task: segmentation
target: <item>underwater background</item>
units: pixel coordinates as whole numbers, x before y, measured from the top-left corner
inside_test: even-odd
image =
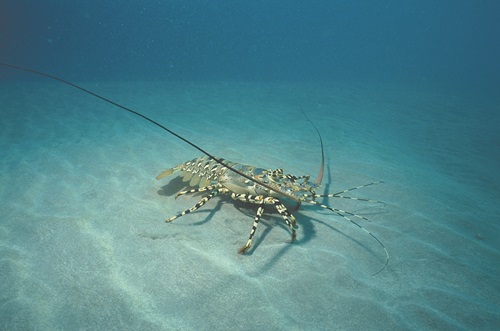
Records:
[[[383,202],[318,197],[319,202],[343,211],[345,217],[305,202],[297,212],[297,240],[290,245],[290,231],[279,214],[266,209],[247,255],[236,254],[248,239],[257,207],[233,201],[229,196],[216,196],[199,209],[168,224],[163,221],[196,204],[204,194],[175,195],[186,186],[179,178],[154,179],[162,171],[200,156],[200,152],[149,122],[62,83],[0,65],[0,330],[459,330],[494,330],[500,327],[500,65],[500,5],[499,1],[199,1],[45,1],[7,0],[0,3],[0,63],[18,65],[60,77],[149,117],[213,154],[235,162],[316,178],[321,162],[321,145],[310,119],[321,133],[325,155],[325,176],[317,194],[330,194],[376,182],[343,195]],[[385,246],[391,259],[380,273],[386,261]],[[349,217],[367,231],[349,222]]]

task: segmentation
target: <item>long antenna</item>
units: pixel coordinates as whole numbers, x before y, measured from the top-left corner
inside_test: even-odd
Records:
[[[318,135],[320,141],[321,149],[321,158],[322,156],[321,164],[317,179],[316,180],[316,185],[320,187],[322,180],[324,172],[324,148],[321,134],[313,122],[309,119],[307,115],[304,111],[302,107],[300,107],[300,109],[306,119],[313,127],[316,131]]]
[[[298,202],[298,198],[284,192],[282,192],[271,186],[247,175],[237,170],[225,163],[197,145],[171,130],[163,125],[148,117],[130,108],[124,106],[107,98],[93,92],[59,77],[48,74],[31,69],[19,66],[0,62],[1,66],[9,67],[15,69],[32,73],[58,81],[68,85],[74,88],[82,91],[115,106],[142,118],[148,121],[164,130],[193,147],[207,156],[211,159],[232,171],[245,178],[281,195],[283,195],[292,200]]]

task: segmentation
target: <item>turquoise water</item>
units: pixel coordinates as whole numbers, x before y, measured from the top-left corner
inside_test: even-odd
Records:
[[[256,211],[255,206],[235,202],[227,196],[215,197],[197,211],[168,224],[163,221],[199,202],[203,193],[174,197],[184,186],[178,178],[154,179],[161,171],[200,156],[200,152],[147,121],[61,83],[0,66],[0,330],[58,329],[183,330],[309,330],[494,329],[500,324],[499,269],[500,254],[499,197],[500,178],[498,74],[498,47],[487,40],[493,28],[493,2],[470,8],[464,4],[447,7],[446,3],[410,5],[316,2],[308,6],[292,2],[286,8],[261,2],[246,4],[191,2],[187,4],[73,4],[70,8],[63,4],[32,5],[40,14],[21,29],[14,17],[24,17],[29,1],[7,3],[5,12],[10,12],[1,36],[0,60],[57,75],[152,118],[215,155],[232,161],[317,178],[322,155],[316,132],[304,116],[303,110],[321,133],[325,150],[325,175],[319,193],[331,193],[373,182],[384,182],[349,192],[349,196],[379,200],[385,204],[334,198],[319,201],[362,217],[351,217],[385,245],[390,257],[389,266],[375,275],[385,264],[385,251],[373,237],[338,214],[304,203],[297,212],[297,240],[290,245],[290,232],[278,213],[265,211],[248,255],[236,254],[248,238]]]
[[[352,192],[352,196],[383,200],[386,205],[330,198],[329,205],[364,216],[370,220],[355,220],[379,238],[390,252],[388,268],[373,276],[384,264],[385,253],[373,238],[341,217],[305,204],[298,213],[297,242],[288,245],[290,234],[278,215],[265,214],[257,231],[253,248],[246,257],[235,253],[247,240],[255,210],[226,198],[215,198],[200,210],[166,225],[163,220],[195,204],[201,196],[173,197],[183,186],[178,180],[157,182],[154,178],[161,171],[198,156],[198,152],[165,133],[115,108],[57,84],[22,83],[3,86],[2,153],[2,322],[5,329],[61,328],[188,329],[256,329],[326,329],[333,325],[341,329],[376,328],[492,328],[498,321],[498,215],[496,174],[486,171],[492,152],[475,147],[494,129],[488,121],[458,117],[470,105],[459,97],[384,87],[292,84],[182,83],[130,83],[104,83],[93,87],[115,100],[124,100],[200,144],[213,153],[235,161],[270,168],[281,167],[292,174],[317,174],[321,156],[316,135],[297,107],[299,103],[322,132],[326,153],[325,189],[329,193],[379,180],[386,182]],[[428,115],[424,120],[415,112],[424,108]],[[236,111],[241,115],[236,120],[230,115]],[[428,137],[441,138],[431,144]]]

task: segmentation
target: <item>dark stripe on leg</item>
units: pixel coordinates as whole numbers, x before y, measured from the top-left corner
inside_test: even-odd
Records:
[[[242,247],[240,249],[238,252],[240,254],[247,252],[251,245],[252,241],[254,235],[260,219],[263,213],[264,209],[262,206],[259,206],[259,207],[256,214],[249,238],[246,244]]]

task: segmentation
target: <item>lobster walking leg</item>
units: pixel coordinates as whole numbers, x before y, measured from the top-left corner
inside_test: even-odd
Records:
[[[195,211],[201,207],[207,202],[214,197],[221,193],[226,193],[227,189],[223,188],[219,188],[219,189],[214,190],[208,195],[204,197],[196,204],[192,207],[184,211],[179,214],[172,217],[166,220],[166,222],[171,222],[176,219],[180,217]],[[195,190],[196,193],[199,190]]]
[[[219,184],[215,184],[217,185],[211,185],[203,187],[193,189],[185,191],[181,191],[176,194],[176,198],[181,195],[196,193],[220,189],[223,187]]]
[[[250,248],[254,234],[259,222],[263,212],[263,204],[273,205],[284,220],[287,225],[291,231],[291,243],[296,239],[296,232],[294,228],[296,221],[295,217],[291,214],[279,199],[273,197],[255,196],[250,195],[246,194],[240,194],[232,193],[231,196],[233,199],[260,205],[257,211],[249,238],[245,246],[242,247],[239,251],[240,254],[245,253]]]
[[[247,252],[251,245],[252,241],[254,235],[260,219],[262,215],[264,210],[263,206],[259,206],[256,214],[249,238],[247,242],[244,246],[239,249],[238,253],[241,254]]]

